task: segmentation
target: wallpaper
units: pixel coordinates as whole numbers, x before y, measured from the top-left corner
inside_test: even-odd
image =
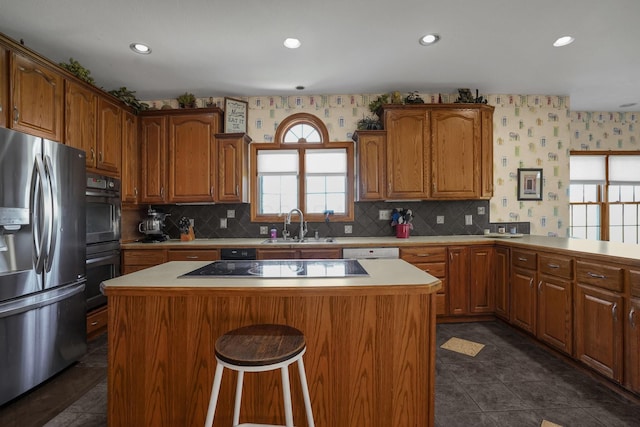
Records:
[[[494,195],[490,202],[489,222],[494,223],[530,222],[530,234],[567,237],[569,213],[568,206],[569,150],[638,150],[640,135],[638,123],[639,113],[570,112],[569,97],[544,95],[482,94],[494,108]],[[244,98],[248,103],[248,134],[254,141],[271,142],[279,122],[291,114],[299,112],[311,113],[321,118],[327,126],[331,141],[350,140],[358,120],[371,115],[367,106],[379,94],[347,94],[337,95],[265,96]],[[519,201],[517,193],[517,168],[539,168],[543,170],[542,201]],[[426,103],[455,102],[457,94],[419,94]],[[198,98],[198,106],[223,105],[223,97]],[[177,101],[172,99],[148,102],[155,109],[167,105],[177,109]]]

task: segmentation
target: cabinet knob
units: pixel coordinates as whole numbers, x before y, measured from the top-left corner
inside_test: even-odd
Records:
[[[164,199],[164,186],[162,186],[160,190],[160,193],[161,199],[165,200]]]
[[[93,146],[90,150],[91,155],[91,159],[92,161],[95,157],[95,152]]]
[[[237,197],[239,194],[239,185],[236,185],[235,194]]]
[[[613,320],[616,321],[617,321],[617,303],[614,303],[612,307],[612,312]]]
[[[635,319],[635,309],[633,308],[632,307],[629,313],[629,321],[632,328],[634,329],[636,328]]]
[[[93,321],[92,323],[91,321],[91,326],[95,326],[98,325],[99,322],[97,321]]]
[[[540,294],[541,290],[542,280],[540,280],[538,284],[538,291]]]
[[[530,288],[533,288],[533,278],[530,278],[529,284]]]
[[[556,269],[560,268],[561,267],[557,264],[547,263],[549,264],[547,264],[549,268]]]
[[[518,257],[518,260],[522,262],[524,262],[528,261],[528,258],[522,257]]]
[[[14,123],[18,123],[20,115],[17,106],[14,106],[13,113],[14,111]]]
[[[102,151],[100,151],[98,156],[99,158],[99,162],[102,163],[103,161],[103,155]]]
[[[604,279],[607,277],[605,275],[589,272],[587,272],[587,275],[593,278]]]

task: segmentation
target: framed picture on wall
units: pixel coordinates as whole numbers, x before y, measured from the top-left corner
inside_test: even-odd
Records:
[[[232,98],[224,97],[224,133],[247,133],[247,120],[248,102]]]
[[[543,170],[539,169],[519,168],[517,173],[518,179],[518,200],[542,200]]]

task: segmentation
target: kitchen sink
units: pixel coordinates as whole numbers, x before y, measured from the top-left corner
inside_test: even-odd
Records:
[[[301,241],[297,239],[284,239],[280,238],[276,239],[267,239],[261,242],[261,244],[316,244],[333,243],[337,243],[337,239],[331,237],[323,238],[316,239],[312,237],[313,238],[307,238]]]

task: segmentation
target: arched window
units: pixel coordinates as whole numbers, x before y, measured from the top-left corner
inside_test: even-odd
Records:
[[[298,113],[288,117],[277,126],[274,143],[251,143],[252,204],[251,209],[251,220],[261,222],[279,222],[283,220],[282,216],[296,207],[305,214],[305,220],[312,222],[324,221],[327,213],[331,212],[330,221],[354,221],[354,150],[352,142],[330,142],[326,126],[318,117],[305,113]]]

